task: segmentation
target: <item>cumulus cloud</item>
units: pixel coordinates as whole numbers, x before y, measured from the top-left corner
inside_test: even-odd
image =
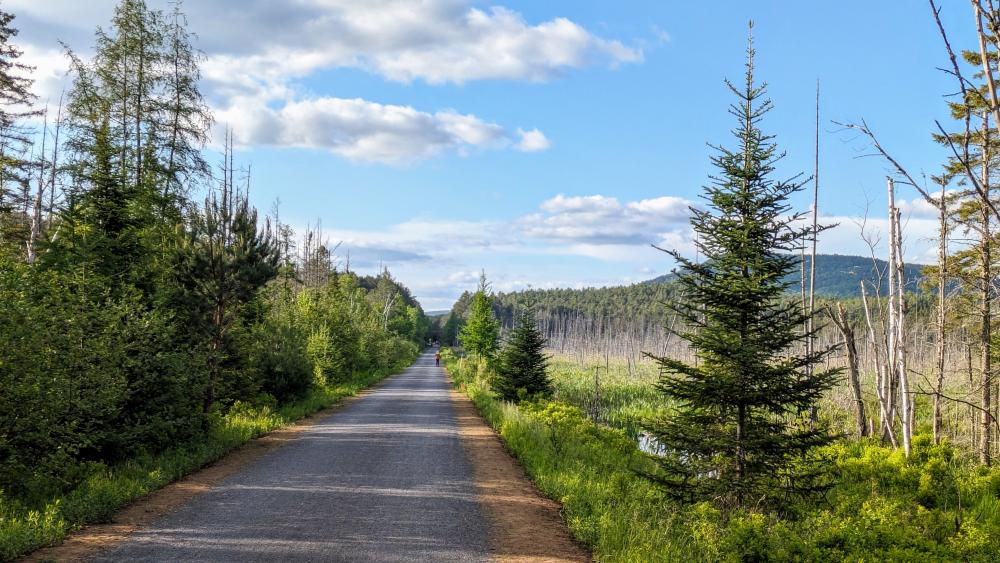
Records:
[[[543,81],[569,70],[590,65],[612,66],[642,61],[642,51],[613,40],[603,39],[563,16],[532,25],[519,13],[501,6],[478,8],[469,0],[427,0],[416,3],[409,0],[305,0],[277,5],[269,0],[212,0],[189,6],[193,22],[231,21],[233,12],[243,14],[236,24],[202,34],[212,50],[243,57],[255,57],[259,65],[274,63],[277,70],[292,76],[325,68],[354,67],[403,83],[419,80],[434,84],[503,79]]]
[[[674,196],[666,196],[623,203],[616,198],[602,195],[580,196],[567,196],[560,194],[542,203],[540,207],[542,212],[523,217],[519,222],[522,232],[533,238],[580,245],[589,255],[614,251],[607,249],[598,251],[593,247],[605,245],[642,245],[670,240],[681,239],[688,230],[689,209],[693,202]]]
[[[242,139],[262,139],[264,144],[323,147],[358,161],[403,162],[473,147],[505,147],[527,152],[545,151],[552,143],[539,129],[520,129],[510,133],[483,119],[453,111],[419,112],[410,108],[305,94],[298,81],[330,68],[357,68],[392,81],[460,84],[480,80],[546,81],[570,70],[595,65],[611,67],[643,61],[642,49],[598,36],[564,16],[531,23],[516,11],[500,6],[479,6],[470,0],[370,0],[300,0],[289,4],[266,0],[204,0],[183,6],[207,56],[202,71],[211,105],[227,113],[220,122],[231,119]],[[85,4],[69,0],[9,0],[8,6],[29,29],[23,36],[41,69],[66,68],[55,39],[65,39],[86,55],[94,27],[107,24],[116,0],[94,0]],[[47,69],[37,88],[42,98],[57,96],[62,86]],[[306,131],[301,124],[315,117],[323,126],[317,131]],[[151,7],[169,9],[168,0],[150,0]],[[410,128],[421,125],[428,128],[415,134]],[[347,131],[334,131],[332,127],[346,125]],[[291,125],[278,124],[281,119],[292,119]],[[242,134],[241,125],[254,129]]]
[[[551,147],[551,142],[542,132],[537,129],[533,129],[528,131],[518,128],[517,132],[520,140],[515,146],[519,150],[523,152],[535,152],[547,150]]]
[[[575,68],[597,65],[614,66],[643,61],[642,49],[600,37],[567,18],[561,17],[530,24],[520,13],[502,6],[477,7],[473,0],[364,0],[298,0],[294,2],[275,2],[271,0],[201,0],[183,5],[204,50],[218,62],[205,72],[211,78],[229,80],[247,71],[263,79],[297,78],[318,70],[341,67],[358,68],[397,82],[421,80],[431,84],[462,83],[479,80],[547,80]],[[36,27],[44,26],[61,39],[77,40],[100,25],[106,25],[117,0],[8,0],[6,7]],[[149,0],[150,7],[169,9],[169,0]]]
[[[938,207],[920,196],[910,199],[897,199],[897,205],[903,217],[928,218],[936,218],[939,214]],[[941,197],[941,191],[937,190],[928,194],[932,198],[937,199]],[[957,190],[947,190],[946,193],[949,198],[957,194]]]
[[[58,96],[67,83],[67,73],[69,69],[69,64],[67,58],[63,52],[56,49],[46,49],[30,44],[22,46],[23,52],[20,62],[33,68],[30,74],[30,78],[34,79],[33,92],[40,97],[40,102],[44,103],[48,100],[54,104],[58,102]]]
[[[237,142],[243,145],[256,145],[326,149],[355,161],[395,164],[408,163],[448,151],[462,151],[474,148],[500,148],[513,142],[510,136],[501,126],[474,116],[448,111],[432,113],[419,111],[409,106],[379,104],[361,99],[319,98],[289,102],[277,109],[257,100],[241,100],[219,113],[219,121],[233,127]]]
[[[376,230],[325,229],[323,235],[324,240],[340,243],[339,254],[344,257],[349,252],[352,258],[360,253],[371,256],[390,266],[396,263],[433,260],[438,263],[446,262],[454,258],[489,251],[509,249],[520,245],[516,238],[504,224],[481,221],[423,220],[410,220]]]
[[[668,272],[674,264],[671,258],[649,247],[649,242],[694,257],[693,235],[688,224],[690,201],[673,196],[627,201],[603,195],[572,196],[559,195],[539,203],[538,212],[505,221],[412,220],[379,229],[365,230],[325,230],[324,239],[341,244],[338,250],[342,264],[349,252],[352,268],[371,271],[385,265],[408,284],[427,308],[447,308],[462,291],[475,287],[481,265],[504,264],[502,269],[487,272],[496,290],[507,291],[536,287],[570,287],[630,283]],[[881,240],[875,254],[885,259],[888,224],[882,217],[821,216],[820,223],[836,226],[820,234],[819,252],[867,256],[870,251],[861,236],[862,223],[867,234]],[[937,219],[912,214],[903,219],[905,260],[911,263],[931,263],[935,258]],[[550,256],[574,257],[601,262],[600,272],[619,272],[622,276],[599,279],[576,278],[560,268],[539,268],[537,264],[572,264],[565,260],[551,260]]]

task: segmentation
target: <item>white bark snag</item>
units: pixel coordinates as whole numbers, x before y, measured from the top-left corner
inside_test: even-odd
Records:
[[[879,405],[879,414],[881,430],[884,439],[888,439],[893,447],[899,447],[892,423],[892,413],[893,409],[890,403],[891,399],[888,390],[888,382],[887,363],[883,361],[882,347],[872,322],[870,309],[865,288],[865,281],[861,280],[860,285],[862,302],[864,310],[868,341],[873,353],[876,372],[875,390]],[[887,341],[882,339],[883,344]]]
[[[819,80],[817,80],[816,91],[815,137],[814,166],[814,182],[811,235],[811,254],[809,280],[807,335],[807,355],[811,355],[814,351],[815,346],[814,329],[816,264],[818,233],[818,203],[819,181],[819,141],[820,99]],[[810,407],[810,424],[814,425],[817,419],[816,405]],[[810,363],[806,369],[809,378],[813,375],[814,366]]]
[[[937,377],[935,384],[935,389],[933,409],[933,438],[935,444],[939,444],[943,428],[942,411],[942,398],[945,370],[945,350],[946,300],[947,270],[947,203],[945,186],[942,185],[939,207],[938,280],[937,341],[937,355],[936,359]]]
[[[30,265],[36,261],[37,253],[37,243],[41,235],[42,209],[44,197],[46,162],[47,114],[43,121],[39,169],[36,194],[34,198],[31,221],[29,237],[26,243],[26,260]]]
[[[912,425],[912,407],[905,361],[905,304],[904,291],[905,281],[902,254],[902,240],[900,220],[900,213],[895,204],[894,183],[891,177],[887,179],[888,205],[890,224],[888,278],[889,301],[888,306],[888,332],[887,337],[889,373],[898,384],[900,404],[900,420],[904,454],[909,457],[911,451]]]

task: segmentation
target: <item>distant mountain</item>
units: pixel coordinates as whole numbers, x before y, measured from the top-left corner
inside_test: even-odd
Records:
[[[816,289],[817,295],[842,298],[859,296],[859,285],[861,278],[873,282],[876,278],[875,267],[871,258],[865,257],[830,254],[821,254],[816,256]],[[919,264],[906,264],[904,268],[907,291],[920,292],[919,282],[923,277],[922,270],[926,266]],[[667,274],[645,282],[653,284],[668,283],[674,279],[674,274]],[[789,277],[788,281],[795,284],[794,289],[798,289],[800,276],[798,271]],[[884,273],[887,263],[883,260],[876,260],[877,268]],[[807,286],[808,282],[810,256],[805,258]],[[886,291],[887,278],[883,276],[882,292]]]
[[[517,311],[530,306],[546,327],[550,335],[575,331],[602,331],[609,327],[633,326],[638,327],[662,326],[670,316],[665,304],[676,298],[675,275],[670,274],[632,285],[577,289],[538,289],[496,294],[494,300],[495,311],[505,326],[511,326]],[[817,255],[816,285],[818,297],[850,300],[860,298],[859,282],[863,279],[873,282],[876,267],[884,273],[887,263],[880,259],[873,265],[871,258],[837,255]],[[923,265],[909,263],[905,268],[907,291],[920,292]],[[453,313],[463,316],[472,294],[467,293],[456,303]],[[790,291],[799,292],[799,270],[787,279],[792,285]],[[882,294],[886,293],[888,279],[883,275]],[[809,258],[806,264],[808,274]]]
[[[425,316],[430,317],[439,317],[444,316],[450,313],[450,310],[433,310],[424,312]]]

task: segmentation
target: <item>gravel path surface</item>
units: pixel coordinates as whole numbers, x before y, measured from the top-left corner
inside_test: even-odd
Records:
[[[97,558],[101,561],[481,561],[489,560],[489,530],[481,505],[477,502],[471,473],[458,432],[455,413],[443,371],[435,366],[432,354],[424,354],[411,368],[387,381],[380,388],[300,434],[294,440],[238,472]]]

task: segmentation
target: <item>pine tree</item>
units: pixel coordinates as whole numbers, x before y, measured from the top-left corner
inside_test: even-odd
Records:
[[[455,312],[448,313],[447,319],[442,327],[440,341],[443,346],[453,346],[457,343],[462,321],[460,317]]]
[[[792,466],[814,447],[830,442],[826,430],[797,422],[795,414],[805,412],[838,380],[838,370],[811,370],[830,350],[801,354],[807,316],[800,303],[786,295],[791,284],[782,280],[799,266],[795,253],[810,234],[790,208],[788,198],[805,186],[798,176],[782,182],[772,179],[776,164],[782,157],[770,137],[758,128],[772,104],[764,98],[766,86],[755,84],[752,38],[747,49],[745,84],[741,89],[726,81],[739,101],[731,106],[731,113],[738,118],[736,150],[715,147],[719,154],[711,159],[719,171],[706,188],[707,209],[692,209],[691,225],[698,236],[697,247],[706,260],[698,263],[670,251],[679,264],[677,275],[685,296],[670,305],[687,326],[680,334],[697,353],[696,365],[665,357],[656,358],[662,368],[658,390],[677,407],[669,414],[650,422],[648,430],[669,452],[656,458],[663,471],[656,477],[673,496],[689,500],[714,500],[722,507],[757,506],[780,503],[777,493],[809,493],[817,484],[805,474],[793,475]]]
[[[470,306],[467,321],[460,334],[460,341],[465,349],[480,359],[492,360],[496,354],[499,338],[499,323],[494,313],[489,284],[486,279],[485,273],[481,273],[478,291],[474,295]]]
[[[546,341],[537,327],[535,316],[530,312],[524,312],[519,317],[517,323],[501,353],[497,376],[492,383],[493,388],[502,399],[510,401],[519,401],[525,398],[550,395],[552,391],[552,384],[547,372],[549,358],[544,352]]]
[[[32,142],[33,132],[26,123],[29,119],[40,116],[42,111],[34,107],[36,96],[30,91],[33,81],[29,74],[35,69],[19,61],[24,52],[12,42],[19,32],[12,24],[15,16],[0,9],[0,246],[23,247],[23,242],[26,238],[30,197],[28,187],[34,164],[28,155]]]
[[[239,325],[245,308],[265,285],[277,276],[280,252],[269,228],[259,230],[256,210],[250,206],[246,194],[234,189],[231,149],[227,144],[222,170],[223,176],[220,196],[213,193],[207,198],[203,208],[193,215],[189,231],[183,236],[172,267],[175,289],[172,306],[183,316],[191,337],[207,344],[208,379],[203,402],[204,412],[209,412],[214,404],[227,367],[238,354],[233,351],[233,329]]]

